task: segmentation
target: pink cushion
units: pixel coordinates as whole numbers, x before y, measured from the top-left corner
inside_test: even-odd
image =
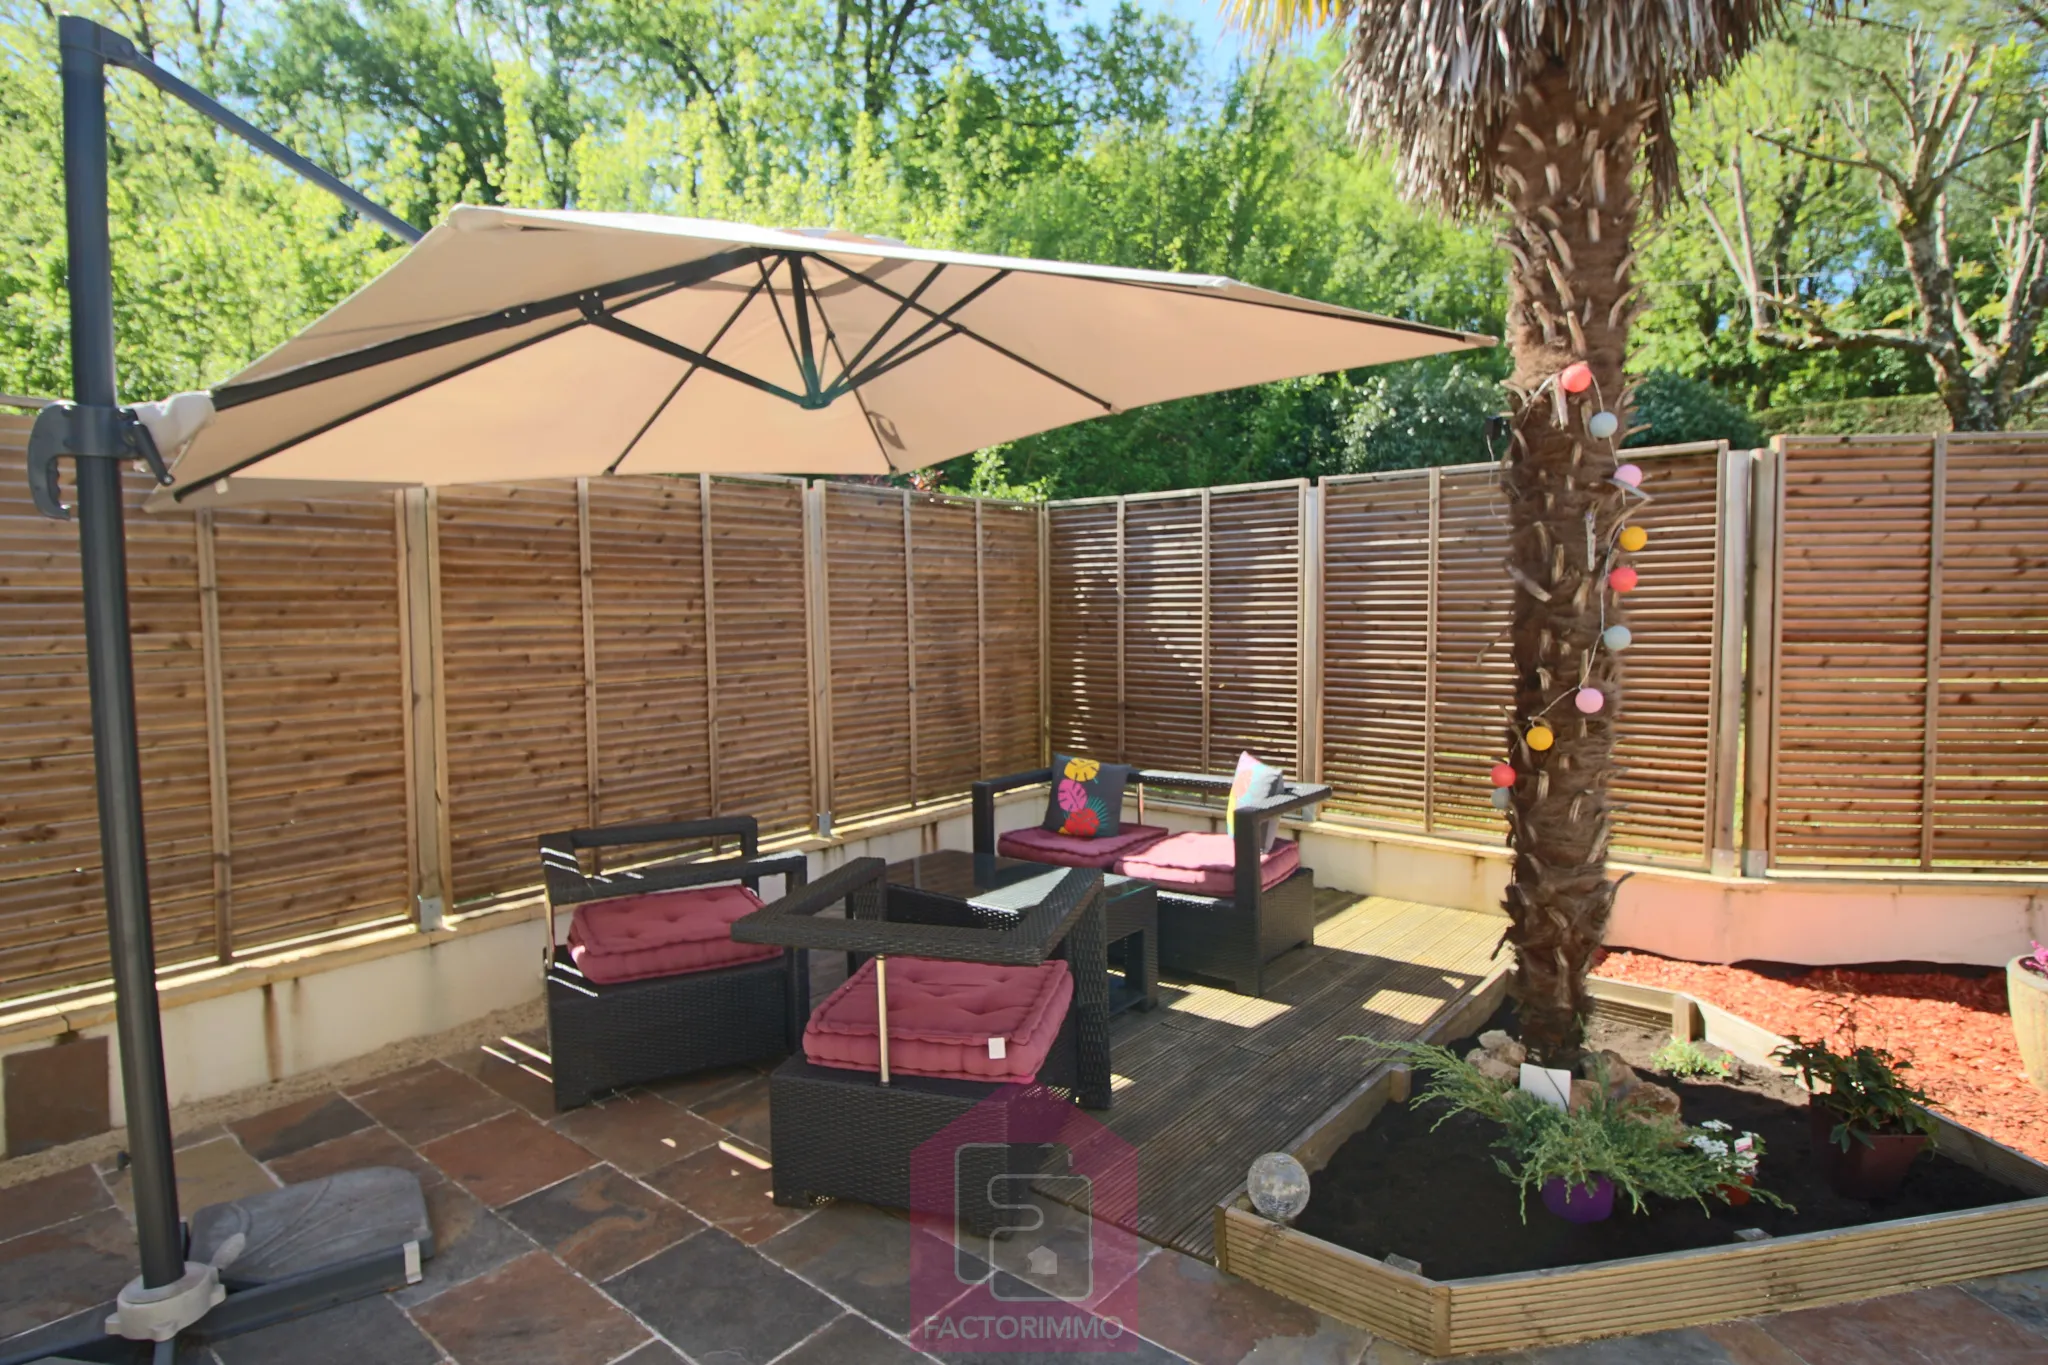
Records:
[[[1035,826],[1007,832],[999,838],[997,851],[1002,856],[1070,867],[1110,870],[1119,858],[1134,853],[1167,837],[1168,831],[1162,828],[1126,823],[1116,835],[1086,838],[1063,835]]]
[[[1217,897],[1229,897],[1235,894],[1235,840],[1225,833],[1177,833],[1119,861],[1114,870],[1123,875],[1149,881],[1164,888]],[[1300,868],[1300,850],[1296,841],[1277,841],[1261,859],[1262,887],[1269,890]]]
[[[588,903],[575,909],[569,936],[570,955],[590,982],[604,984],[732,966],[778,956],[783,950],[777,946],[735,943],[729,935],[732,922],[762,907],[763,901],[742,885],[725,885],[636,895]]]
[[[891,1073],[983,1082],[1028,1082],[1036,1077],[1059,1031],[1074,989],[1066,961],[1053,961],[1034,966],[1009,966],[892,956],[886,972]],[[813,1064],[870,1071],[880,1070],[874,961],[868,961],[813,1012],[804,1036],[804,1053]],[[1005,1039],[1004,1058],[990,1057],[989,1039]]]

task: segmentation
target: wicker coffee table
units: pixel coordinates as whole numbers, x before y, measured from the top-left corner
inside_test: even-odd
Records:
[[[1021,912],[1043,895],[1066,869],[1032,861],[953,850],[943,850],[889,864],[886,875],[891,897],[932,897],[972,903],[987,910]],[[1158,893],[1152,884],[1132,878],[1104,874],[1104,915],[1109,952],[1122,970],[1110,973],[1108,996],[1111,1016],[1129,1009],[1149,1010],[1157,1004],[1158,960]]]

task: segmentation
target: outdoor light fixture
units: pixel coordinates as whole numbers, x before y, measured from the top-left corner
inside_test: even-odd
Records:
[[[80,16],[59,18],[72,400],[41,408],[29,437],[28,474],[38,508],[53,518],[69,517],[59,498],[59,461],[75,461],[87,666],[116,1023],[141,1274],[119,1293],[104,1336],[87,1328],[0,1361],[0,1365],[43,1358],[172,1362],[180,1333],[215,1340],[418,1280],[433,1243],[419,1183],[411,1173],[388,1169],[356,1171],[200,1209],[188,1226],[180,1219],[158,1009],[140,780],[125,551],[122,464],[139,461],[165,486],[172,482],[166,463],[214,418],[211,397],[192,393],[128,408],[118,404],[108,206],[107,67],[130,69],[410,244],[419,232],[143,56],[127,38]]]
[[[1286,1153],[1270,1152],[1257,1157],[1250,1166],[1247,1177],[1247,1193],[1255,1210],[1262,1216],[1279,1223],[1291,1222],[1306,1208],[1312,1192],[1308,1173],[1296,1158]]]

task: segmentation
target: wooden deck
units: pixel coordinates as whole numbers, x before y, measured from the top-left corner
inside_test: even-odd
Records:
[[[1110,1132],[1139,1149],[1140,1191],[1132,1231],[1154,1242],[1213,1261],[1213,1209],[1239,1186],[1253,1157],[1285,1146],[1362,1080],[1375,1058],[1371,1050],[1342,1036],[1413,1037],[1483,982],[1507,920],[1501,916],[1325,890],[1319,893],[1317,946],[1292,952],[1269,969],[1267,996],[1257,999],[1190,982],[1165,981],[1157,1010],[1120,1016],[1112,1033],[1116,1086],[1114,1106],[1103,1118]]]

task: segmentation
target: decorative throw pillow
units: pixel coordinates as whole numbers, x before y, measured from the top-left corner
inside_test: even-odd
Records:
[[[1055,754],[1052,766],[1053,779],[1051,797],[1043,829],[1071,837],[1092,838],[1113,836],[1119,833],[1123,792],[1131,769],[1125,765],[1101,763],[1091,759]]]
[[[1238,762],[1227,805],[1226,829],[1234,838],[1237,808],[1242,805],[1258,802],[1278,793],[1284,785],[1284,774],[1279,768],[1259,762],[1250,752],[1242,752]],[[1265,822],[1261,837],[1261,852],[1269,851],[1277,836],[1277,818]]]

